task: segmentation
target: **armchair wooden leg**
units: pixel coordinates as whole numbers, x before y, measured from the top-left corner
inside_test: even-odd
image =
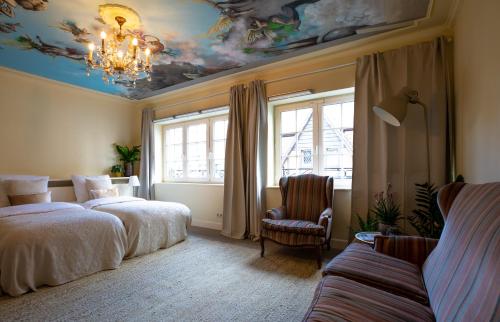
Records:
[[[260,239],[261,251],[261,257],[264,257],[265,246],[264,245],[264,239],[261,235]]]
[[[317,263],[318,269],[321,269],[322,265],[322,245],[316,247],[317,259]]]

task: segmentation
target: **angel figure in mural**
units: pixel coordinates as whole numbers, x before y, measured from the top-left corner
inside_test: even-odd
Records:
[[[6,23],[0,22],[0,32],[3,33],[9,33],[16,32],[18,27],[22,27],[20,23]]]
[[[48,0],[0,0],[0,13],[1,13],[11,18],[15,16],[14,8],[18,5],[27,10],[36,11],[42,11],[47,9],[48,5]]]
[[[270,44],[282,42],[290,35],[298,31],[301,24],[300,16],[297,8],[302,5],[318,2],[320,0],[298,0],[294,1],[286,0],[266,1],[265,3],[253,0],[237,0],[218,2],[207,0],[205,1],[219,10],[220,16],[217,22],[208,31],[209,34],[217,34],[218,38],[226,41],[232,37],[241,37],[246,46],[254,47],[262,47],[256,44],[261,40],[265,41],[266,47]],[[237,23],[245,25],[246,33],[240,36],[241,28],[233,28]],[[246,53],[254,52],[249,48],[241,48]]]
[[[41,40],[40,36],[36,36],[36,40],[33,40],[30,36],[27,35],[18,37],[14,40],[7,40],[3,42],[16,42],[11,44],[23,50],[29,50],[33,49],[50,56],[55,57],[59,56],[68,58],[73,60],[80,61],[84,60],[85,53],[79,49],[73,48],[64,48],[49,44]]]
[[[86,44],[90,42],[87,37],[91,35],[85,28],[79,28],[75,22],[69,20],[65,20],[65,21],[59,23],[58,28],[63,31],[71,33],[74,37],[74,41],[81,43]]]

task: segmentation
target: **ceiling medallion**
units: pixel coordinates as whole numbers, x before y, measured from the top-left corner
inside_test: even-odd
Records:
[[[121,5],[113,4],[107,4],[99,6],[99,14],[102,22],[111,27],[110,36],[104,30],[100,33],[101,43],[99,47],[93,43],[89,43],[88,48],[88,53],[86,57],[87,71],[87,76],[90,76],[91,71],[97,69],[103,71],[103,79],[106,83],[113,82],[129,82],[134,88],[138,79],[146,77],[149,82],[151,79],[152,66],[151,61],[151,49],[147,47],[145,41],[140,37],[140,33],[134,33],[134,30],[138,30],[141,26],[141,21],[139,15],[132,9]]]

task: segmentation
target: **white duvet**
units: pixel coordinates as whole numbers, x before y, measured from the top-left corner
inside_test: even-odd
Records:
[[[122,224],[115,216],[105,213],[85,209],[78,205],[67,203],[54,202],[50,203],[14,206],[0,208],[0,290],[12,296],[17,296],[43,285],[59,285],[102,270],[118,268],[124,256],[127,246],[126,233]]]
[[[97,210],[110,213],[118,217],[123,223],[127,232],[128,248],[126,254],[127,258],[150,253],[162,248],[167,248],[187,238],[187,228],[191,223],[191,218],[190,209],[183,204],[171,202],[153,201],[148,201],[144,199],[131,197],[110,197],[90,200],[82,204],[85,208]]]

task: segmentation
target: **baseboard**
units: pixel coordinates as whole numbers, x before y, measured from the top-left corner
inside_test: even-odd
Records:
[[[222,230],[222,223],[215,222],[211,221],[197,219],[193,218],[192,221],[192,226],[193,226],[212,229],[217,230]]]
[[[343,249],[348,245],[348,241],[343,239],[338,239],[332,238],[331,241],[331,247],[335,249]]]

